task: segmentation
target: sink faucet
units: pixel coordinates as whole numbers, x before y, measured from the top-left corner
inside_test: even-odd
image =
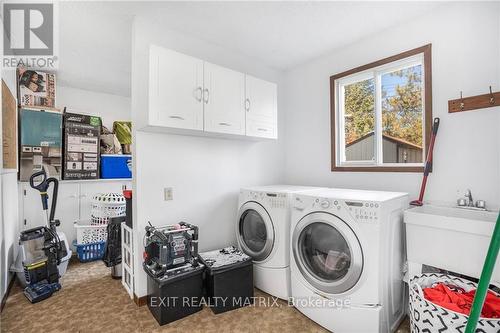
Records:
[[[474,203],[471,191],[470,189],[467,189],[465,195],[465,196],[468,200],[468,206],[470,207],[474,207]]]

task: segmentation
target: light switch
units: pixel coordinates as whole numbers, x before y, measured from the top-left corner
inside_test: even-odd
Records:
[[[169,201],[173,200],[173,188],[171,187],[166,187],[168,188],[164,188],[164,199],[165,201]]]

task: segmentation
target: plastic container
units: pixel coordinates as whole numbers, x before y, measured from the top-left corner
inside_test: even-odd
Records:
[[[216,314],[253,304],[254,289],[253,278],[253,267],[252,258],[233,247],[224,249],[201,253],[199,255],[200,260],[206,267],[206,286],[208,301],[213,312]],[[220,300],[226,300],[224,303]]]
[[[409,282],[409,313],[412,332],[437,332],[437,328],[441,328],[446,332],[463,332],[467,324],[468,316],[445,308],[425,299],[422,288],[430,287],[436,283],[441,282],[450,285],[455,285],[463,289],[467,292],[477,288],[477,284],[465,279],[443,274],[428,273],[415,276]],[[500,319],[496,319],[480,318],[478,322],[478,332],[489,333],[498,333],[500,326]]]
[[[76,247],[77,256],[80,262],[89,262],[102,259],[105,249],[106,242],[102,241],[104,242],[100,242],[85,244],[77,244],[75,241],[73,245]]]
[[[67,255],[63,258],[61,258],[61,262],[58,266],[59,275],[61,277],[66,273],[68,265],[72,255],[69,244],[66,237],[64,233],[58,231],[57,233],[61,241],[64,241],[65,247],[66,245]],[[22,263],[24,260],[23,255],[20,250],[15,263],[10,267],[10,271],[15,273],[19,281],[24,288],[26,284],[26,277],[24,273],[24,268]]]
[[[126,203],[126,224],[129,228],[133,228],[132,221],[132,190],[124,190],[123,193]]]
[[[132,178],[132,174],[130,170],[128,165],[131,164],[131,155],[101,155],[101,178],[105,179],[122,178]]]
[[[91,225],[107,225],[110,218],[117,217],[125,216],[126,212],[126,204],[125,197],[120,193],[99,193],[93,196],[91,207]]]
[[[146,267],[143,267],[148,276],[147,289],[148,289],[147,304],[150,311],[160,325],[164,325],[202,310],[203,304],[203,275],[205,268],[202,264],[186,272],[179,273],[169,277],[155,278]]]
[[[105,242],[107,239],[107,224],[97,225],[91,225],[91,221],[87,221],[78,221],[74,223],[74,225],[76,232],[76,244],[87,244],[101,242]]]

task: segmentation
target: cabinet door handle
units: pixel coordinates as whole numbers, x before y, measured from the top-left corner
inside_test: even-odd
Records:
[[[248,113],[250,110],[250,108],[251,104],[249,99],[247,98],[246,97],[245,104],[245,108]]]
[[[183,117],[175,115],[171,116],[169,116],[169,118],[183,120],[185,120]]]
[[[258,128],[258,131],[267,132],[268,130],[264,128]]]
[[[204,90],[204,94],[203,94],[205,98],[204,99],[205,104],[208,104],[209,102],[209,91],[206,87]]]
[[[231,124],[224,122],[220,122],[219,125],[224,126],[231,126]]]
[[[195,89],[195,94],[198,93],[199,95],[197,96],[195,95],[195,99],[199,102],[202,102],[203,94],[203,90],[201,86]]]

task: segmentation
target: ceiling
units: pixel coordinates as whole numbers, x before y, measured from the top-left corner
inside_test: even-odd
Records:
[[[59,2],[60,58],[58,78],[60,84],[78,88],[126,96],[130,96],[131,34],[133,15],[161,15],[165,27],[227,48],[245,55],[278,70],[285,71],[328,52],[391,27],[432,10],[439,3],[433,2],[310,2],[89,2]]]

